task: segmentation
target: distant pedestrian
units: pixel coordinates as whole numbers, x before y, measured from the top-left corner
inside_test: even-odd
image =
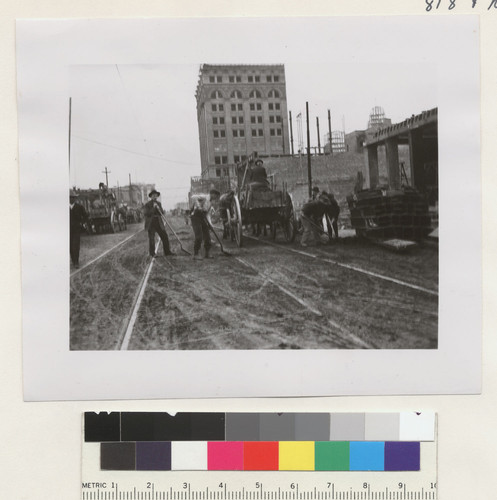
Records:
[[[319,196],[320,192],[319,187],[315,186],[312,189],[312,200],[316,200]]]
[[[171,251],[168,236],[162,218],[164,215],[164,211],[161,204],[158,200],[160,193],[154,189],[149,194],[150,201],[145,204],[143,208],[145,219],[145,228],[148,232],[149,242],[149,255],[152,257],[156,257],[155,250],[155,232],[159,235],[163,245],[164,255],[175,255]]]
[[[193,257],[195,261],[201,258],[199,254],[202,242],[204,246],[205,258],[210,258],[210,252],[211,244],[209,224],[207,219],[210,208],[210,204],[209,201],[205,195],[192,195],[192,209],[190,219],[191,217],[192,228],[194,232],[194,253]]]
[[[78,195],[72,192],[70,194],[70,254],[71,260],[75,268],[79,268],[80,242],[80,238],[81,226],[84,222],[88,222],[88,214],[82,205],[77,203],[77,199]]]

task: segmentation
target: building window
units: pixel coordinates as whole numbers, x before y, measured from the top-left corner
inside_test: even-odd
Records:
[[[260,82],[260,76],[255,75],[257,76],[255,76],[255,80],[256,84],[258,82]]]
[[[270,136],[275,136],[275,130],[276,129],[272,128],[270,130]]]
[[[218,107],[218,111],[224,111],[224,106],[223,104],[219,104]]]
[[[276,129],[276,134],[277,136],[281,136],[282,134],[282,130],[283,129],[280,128]]]
[[[216,78],[216,82],[218,83],[222,83],[222,76],[217,76]]]
[[[252,90],[250,93],[249,97],[252,98],[261,98],[262,96],[260,91],[256,90]]]
[[[266,77],[266,81],[268,82],[272,82],[272,77],[271,75],[267,75]]]
[[[275,83],[279,82],[279,77],[278,75],[274,75],[273,78],[273,82],[275,82]]]
[[[209,78],[209,82],[212,83],[216,82],[215,81],[215,77],[214,76],[210,76]]]
[[[248,81],[249,83],[253,83],[254,79],[255,78],[251,75],[248,76]]]
[[[263,137],[263,129],[252,129],[252,137]]]
[[[215,159],[215,164],[221,164],[221,157],[219,156],[215,156],[214,161]]]
[[[212,120],[214,125],[217,125],[218,123],[218,117],[213,117]]]
[[[214,138],[218,138],[219,136],[219,132],[218,130],[214,130],[213,132],[213,136]]]
[[[262,109],[262,104],[260,103],[250,103],[250,110],[253,111],[258,110],[256,111],[261,111]]]
[[[238,111],[242,111],[243,109],[243,105],[242,103],[238,103],[237,106]]]
[[[223,125],[225,122],[225,121],[224,117],[219,117],[219,124]]]
[[[279,116],[274,117],[276,118],[276,122],[279,123],[281,123],[282,119],[282,117],[278,115]]]
[[[227,164],[228,162],[228,158],[229,157],[225,156],[220,157],[222,158],[222,164]]]
[[[244,131],[243,129],[233,129],[233,137],[243,137],[245,136]]]
[[[236,77],[236,82],[240,83],[241,81],[241,77],[242,76],[238,75]]]
[[[276,90],[271,90],[268,95],[269,98],[279,98],[280,96],[279,92]]]
[[[271,110],[269,111],[274,110],[274,104],[272,103],[268,103],[268,109]]]
[[[243,124],[244,121],[243,116],[233,116],[232,119],[232,124]]]
[[[216,168],[216,177],[220,177],[221,175],[221,170],[220,168]]]
[[[212,104],[212,111],[215,112],[217,111],[217,104]]]
[[[235,81],[235,77],[233,76],[229,76],[229,81],[230,83],[234,83]]]
[[[269,118],[269,122],[272,123],[276,122],[275,121],[275,117],[274,116],[270,116]]]
[[[275,103],[275,110],[280,110],[280,103]]]
[[[220,91],[218,90],[216,90],[211,93],[211,99],[222,99],[223,97]]]
[[[281,136],[282,134],[282,129],[278,128],[279,129],[275,129],[271,128],[270,131],[270,135],[273,136]]]
[[[223,129],[221,130],[220,131],[220,137],[224,138],[226,135],[226,133],[224,129]]]
[[[231,94],[231,99],[242,99],[242,93],[238,90],[234,90]]]

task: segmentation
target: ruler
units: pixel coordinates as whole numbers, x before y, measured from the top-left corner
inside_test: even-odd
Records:
[[[83,462],[81,496],[83,500],[281,500],[437,500],[436,457],[436,442],[421,442],[421,470],[405,472],[343,471],[326,472],[322,471],[297,472],[293,471],[137,471],[104,471],[99,468],[99,443],[83,443]]]

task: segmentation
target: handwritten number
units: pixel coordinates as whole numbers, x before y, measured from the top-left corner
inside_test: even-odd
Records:
[[[487,10],[490,10],[492,7],[497,8],[497,0],[492,0],[492,1]]]
[[[426,7],[426,11],[428,12],[432,10],[432,8],[433,0],[425,0],[427,6]]]
[[[472,8],[475,8],[477,1],[478,0],[472,0]]]
[[[456,0],[450,0],[449,10],[453,10],[455,8],[456,4]]]

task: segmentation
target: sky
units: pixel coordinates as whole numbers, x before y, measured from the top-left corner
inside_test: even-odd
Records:
[[[100,182],[105,182],[105,167],[108,171],[109,187],[128,184],[130,176],[132,182],[154,183],[161,192],[163,204],[168,208],[187,199],[191,176],[200,175],[200,159],[195,94],[200,64],[168,65],[114,65],[83,65],[70,67],[71,125],[71,185],[81,188],[96,188]],[[437,105],[434,67],[427,64],[360,64],[342,63],[333,65],[285,63],[288,109],[292,112],[295,146],[297,150],[297,114],[302,113],[305,128],[305,103],[309,102],[311,146],[317,146],[316,117],[319,117],[321,146],[328,131],[327,110],[331,110],[332,130],[352,131],[366,128],[369,114],[373,106],[382,106],[386,114],[394,123]],[[414,74],[415,78],[405,79],[406,73]]]

